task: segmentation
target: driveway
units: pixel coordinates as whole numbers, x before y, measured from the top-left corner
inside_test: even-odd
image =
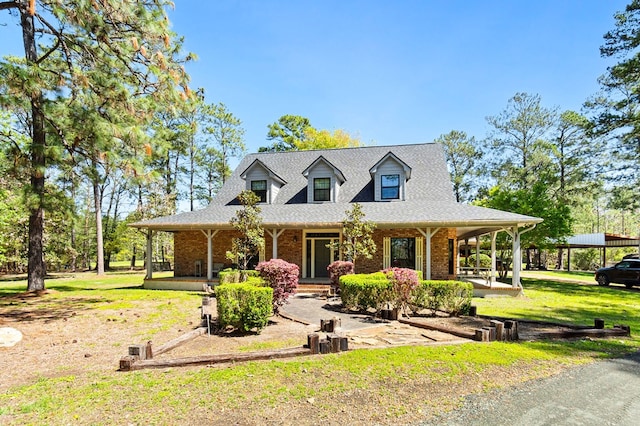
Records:
[[[464,401],[462,408],[424,424],[429,425],[509,425],[517,426],[556,425],[607,425],[630,426],[640,424],[640,352],[624,358],[597,362],[589,365],[569,369],[556,376],[531,382],[518,387],[470,397]]]

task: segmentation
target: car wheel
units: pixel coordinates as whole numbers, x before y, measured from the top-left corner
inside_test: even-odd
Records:
[[[602,274],[599,274],[597,278],[598,285],[603,286],[608,286],[609,284],[609,280],[606,275]]]

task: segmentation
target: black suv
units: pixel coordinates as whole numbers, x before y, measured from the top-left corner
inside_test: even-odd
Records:
[[[617,283],[624,284],[628,289],[636,285],[640,285],[640,259],[627,258],[613,266],[599,269],[595,272],[595,278],[599,285],[606,286],[612,283]]]

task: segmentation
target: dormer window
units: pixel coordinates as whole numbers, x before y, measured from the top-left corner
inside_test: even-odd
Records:
[[[279,189],[287,183],[270,168],[266,164],[259,160],[255,160],[240,176],[245,182],[245,189],[250,190],[256,194],[260,199],[260,203],[273,203],[277,196]]]
[[[411,168],[403,161],[390,151],[369,170],[371,176],[374,183],[374,197],[375,201],[401,201],[406,199],[407,183],[411,177]]]
[[[400,178],[399,174],[394,174],[390,175],[381,175],[381,198],[386,200],[391,199],[399,199],[400,191]]]
[[[303,172],[303,176],[308,180],[307,189],[307,203],[314,203],[337,202],[338,198],[339,188],[346,180],[342,172],[321,155],[308,167]]]
[[[251,181],[251,191],[255,193],[260,199],[261,204],[262,203],[266,203],[267,201],[267,181],[265,180],[255,180]]]
[[[331,178],[313,178],[313,191],[314,193],[313,198],[315,202],[330,201],[331,189]]]

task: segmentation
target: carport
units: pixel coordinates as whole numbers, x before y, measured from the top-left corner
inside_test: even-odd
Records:
[[[601,265],[606,267],[606,252],[607,248],[636,247],[640,254],[640,237],[634,237],[622,235],[605,233],[593,233],[589,234],[581,234],[570,237],[565,244],[561,244],[556,247],[559,249],[567,249],[567,271],[571,271],[570,258],[571,249],[582,248],[596,248],[600,249],[601,257]]]

